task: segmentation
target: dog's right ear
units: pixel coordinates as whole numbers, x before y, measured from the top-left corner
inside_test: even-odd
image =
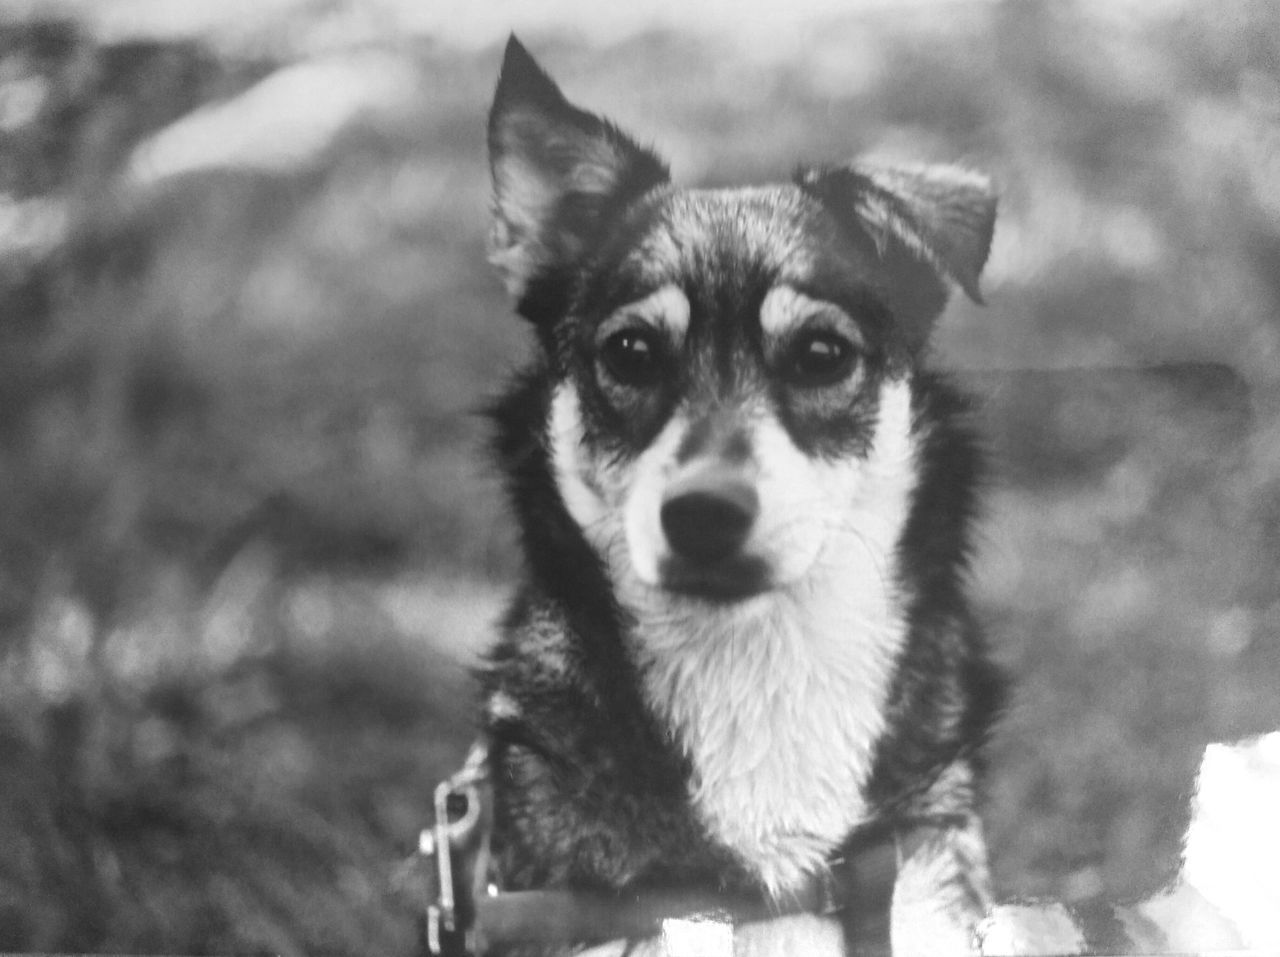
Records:
[[[498,267],[512,296],[519,302],[539,277],[564,272],[580,259],[605,218],[670,178],[665,164],[606,121],[569,103],[555,84],[514,36],[508,41],[487,129],[494,198],[490,260]]]

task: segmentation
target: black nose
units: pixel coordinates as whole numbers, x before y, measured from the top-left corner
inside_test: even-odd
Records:
[[[710,563],[735,555],[746,541],[759,510],[758,496],[753,486],[737,473],[723,470],[707,470],[691,476],[673,485],[664,498],[660,514],[663,530],[673,550],[683,558],[700,563]]]

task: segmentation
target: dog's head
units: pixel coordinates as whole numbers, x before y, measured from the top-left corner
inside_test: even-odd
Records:
[[[914,458],[919,426],[913,419],[911,377],[953,280],[975,299],[992,232],[995,201],[986,177],[952,167],[893,167],[858,163],[800,170],[791,184],[727,190],[680,189],[671,185],[665,163],[607,122],[573,106],[513,37],[508,46],[488,127],[494,201],[492,253],[521,314],[534,324],[555,384],[547,440],[561,496],[627,602],[657,596],[668,602],[740,604],[762,594],[799,589],[831,555],[863,550],[882,556],[894,548],[915,479]]]

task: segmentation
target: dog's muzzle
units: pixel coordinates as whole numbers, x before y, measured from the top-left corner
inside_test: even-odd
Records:
[[[748,537],[759,510],[759,501],[754,486],[736,471],[722,468],[706,468],[675,483],[666,491],[661,508],[661,523],[668,542],[678,555],[690,561],[705,564],[721,561],[738,553]]]
[[[759,500],[753,481],[739,469],[720,465],[711,465],[695,471],[674,482],[666,491],[660,509],[661,526],[672,553],[662,564],[662,582],[668,589],[724,600],[746,597],[765,588],[768,571],[762,561],[747,554],[744,549],[759,513]]]

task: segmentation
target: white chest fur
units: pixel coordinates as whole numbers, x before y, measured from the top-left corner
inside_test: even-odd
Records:
[[[901,624],[890,614],[874,621],[802,606],[802,599],[761,599],[761,607],[702,621],[675,624],[688,636],[680,648],[654,654],[647,661],[646,690],[650,701],[691,758],[694,771],[693,800],[714,835],[734,850],[774,889],[784,889],[818,866],[866,812],[860,793],[869,773],[874,745],[884,728],[883,706],[892,669],[892,650],[900,644]],[[641,627],[672,628],[674,622]]]

